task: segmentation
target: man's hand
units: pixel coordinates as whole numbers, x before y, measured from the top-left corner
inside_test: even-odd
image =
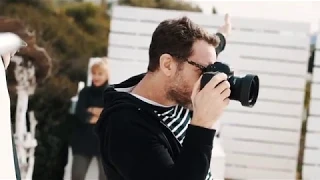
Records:
[[[229,97],[231,92],[229,83],[227,80],[227,75],[223,73],[219,73],[212,78],[205,86],[200,92],[200,85],[201,77],[195,85],[192,94],[191,98],[192,100],[194,114],[190,124],[210,129],[213,129],[216,121],[217,121],[224,110],[229,103]]]
[[[96,124],[99,118],[99,117],[96,116],[92,116],[92,117],[89,122],[91,124]]]
[[[94,107],[90,107],[89,109],[88,107],[88,112],[89,112],[95,116],[98,116],[99,117],[103,109],[103,108]]]
[[[224,23],[218,30],[219,33],[223,34],[225,38],[229,36],[230,32],[231,34],[232,27],[230,19],[229,14],[226,14],[225,16]]]

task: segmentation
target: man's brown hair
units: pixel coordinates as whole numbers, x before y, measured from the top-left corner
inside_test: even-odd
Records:
[[[186,61],[188,57],[192,56],[192,47],[194,42],[198,40],[203,40],[215,47],[220,43],[219,38],[215,35],[211,35],[206,31],[198,25],[193,22],[189,18],[185,16],[177,19],[170,19],[162,21],[157,27],[153,33],[152,38],[149,49],[149,60],[148,71],[155,72],[159,67],[159,59],[162,54],[169,54],[174,57],[177,61],[182,62]]]

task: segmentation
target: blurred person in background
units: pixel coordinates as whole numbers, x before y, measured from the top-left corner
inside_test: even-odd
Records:
[[[76,108],[75,114],[77,122],[74,130],[71,141],[71,145],[73,154],[72,173],[72,180],[84,180],[86,176],[89,166],[93,157],[96,157],[98,161],[99,173],[99,180],[106,180],[100,157],[98,137],[96,135],[94,131],[94,127],[99,118],[100,114],[102,111],[104,105],[103,98],[103,94],[104,90],[108,84],[109,74],[108,69],[107,58],[101,58],[101,60],[93,64],[91,68],[92,81],[92,85],[84,88],[80,91]]]
[[[26,43],[15,34],[7,32],[9,33],[0,33],[0,94],[0,128],[1,126],[0,137],[1,150],[0,157],[0,179],[6,180],[11,180],[15,179],[17,180],[21,180],[20,170],[15,147],[14,140],[12,136],[11,126],[10,103],[10,98],[7,87],[6,72],[5,72],[10,63],[11,59],[17,51],[17,50],[26,45]]]

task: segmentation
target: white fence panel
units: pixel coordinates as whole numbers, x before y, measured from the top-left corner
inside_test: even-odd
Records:
[[[311,96],[309,114],[307,125],[307,129],[305,147],[304,153],[303,170],[303,180],[311,180],[320,179],[320,46],[319,33],[318,33],[316,45],[316,49],[315,56],[313,71],[311,89]]]
[[[247,73],[254,73],[259,75],[261,83],[259,99],[255,107],[251,108],[242,107],[239,102],[232,102],[227,111],[221,119],[222,128],[221,135],[226,153],[226,169],[225,178],[244,179],[268,179],[272,178],[283,179],[295,179],[299,145],[300,134],[308,60],[309,54],[309,31],[310,25],[306,23],[297,23],[281,21],[232,17],[233,31],[227,42],[226,50],[217,59],[228,63],[239,72],[235,75],[243,76]],[[224,17],[219,15],[208,15],[191,12],[131,7],[115,6],[112,13],[111,30],[109,38],[108,57],[110,61],[111,83],[117,83],[129,77],[146,71],[148,63],[148,50],[152,33],[160,22],[168,18],[175,18],[186,15],[212,33],[216,33],[217,28],[223,24]]]

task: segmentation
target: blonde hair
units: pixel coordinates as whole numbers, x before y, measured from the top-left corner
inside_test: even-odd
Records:
[[[95,71],[96,70],[100,70],[106,72],[106,73],[108,76],[109,79],[109,71],[108,62],[108,58],[104,57],[100,58],[97,62],[93,63],[93,65],[91,67],[91,72]]]
[[[109,73],[108,60],[108,58],[104,57],[100,58],[96,63],[95,61],[91,67],[91,72],[95,70],[101,70],[106,72]]]

